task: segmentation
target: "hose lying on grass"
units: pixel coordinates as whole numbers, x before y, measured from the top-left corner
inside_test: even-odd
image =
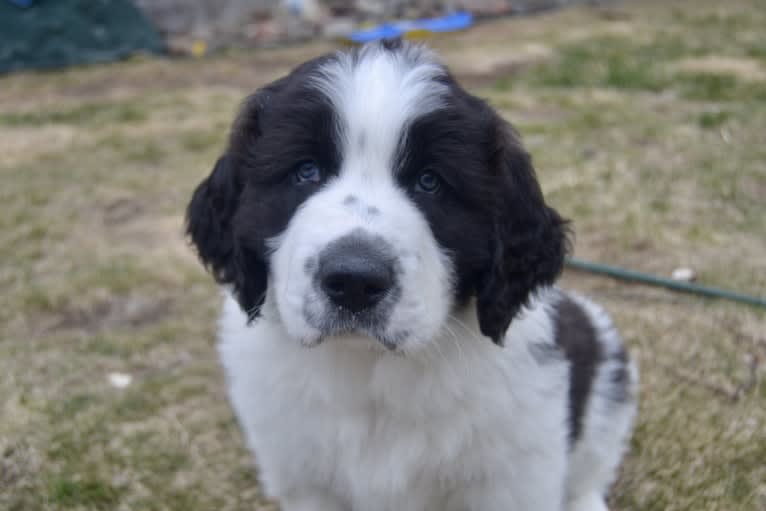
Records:
[[[676,291],[729,300],[747,304],[756,307],[766,308],[766,299],[713,287],[678,281],[645,273],[600,263],[591,262],[574,258],[568,258],[566,265],[572,268],[592,273],[606,275],[617,279],[636,282],[663,287]]]

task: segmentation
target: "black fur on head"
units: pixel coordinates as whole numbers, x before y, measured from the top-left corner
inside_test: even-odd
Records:
[[[187,209],[187,233],[197,250],[200,259],[219,283],[231,286],[239,302],[251,317],[255,317],[264,300],[267,278],[267,266],[265,260],[237,240],[234,225],[234,218],[244,186],[236,166],[235,160],[230,154],[224,154],[217,162],[212,172],[197,188]]]
[[[496,172],[496,183],[499,195],[495,205],[491,262],[480,276],[476,289],[476,296],[479,322],[482,333],[490,337],[496,344],[502,344],[505,332],[513,318],[518,314],[537,288],[552,284],[559,275],[563,267],[565,257],[570,249],[568,223],[552,208],[546,205],[533,168],[529,154],[522,148],[515,132],[509,124],[498,117],[495,123],[495,152],[490,161]]]
[[[227,148],[216,164],[211,174],[199,184],[187,209],[187,233],[202,262],[220,284],[229,285],[242,308],[251,320],[258,316],[267,290],[269,249],[268,240],[282,232],[296,208],[308,197],[307,192],[297,191],[285,178],[292,167],[308,156],[330,167],[335,165],[334,117],[327,100],[305,78],[325,60],[321,57],[300,66],[289,75],[261,89],[245,100],[234,123]]]
[[[463,90],[450,75],[443,79],[451,91],[444,107],[414,122],[406,138],[401,174],[407,176],[408,169],[435,168],[449,185],[436,201],[413,196],[428,220],[435,237],[451,258],[455,277],[455,302],[458,307],[467,306],[471,298],[475,299],[481,332],[498,344],[502,344],[507,327],[538,288],[553,283],[562,269],[565,255],[569,249],[567,222],[545,203],[529,156],[523,148],[513,128],[486,103]]]

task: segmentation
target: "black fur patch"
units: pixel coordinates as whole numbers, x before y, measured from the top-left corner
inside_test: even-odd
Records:
[[[611,357],[619,363],[616,367],[612,369],[609,378],[611,384],[608,397],[614,403],[619,405],[629,402],[633,399],[631,392],[631,388],[632,384],[630,370],[629,371],[630,358],[625,348],[621,344],[619,351]]]
[[[336,114],[328,99],[311,85],[310,77],[320,65],[333,57],[323,57],[304,64],[285,77],[260,90],[245,101],[232,129],[228,147],[209,177],[199,185],[187,210],[187,232],[201,259],[219,283],[232,285],[238,301],[251,319],[256,318],[265,297],[268,275],[268,249],[265,241],[283,231],[297,207],[319,188],[318,184],[294,185],[291,180],[294,170],[306,161],[314,161],[327,176],[337,172],[340,160],[336,130]]]
[[[465,304],[470,297],[476,296],[481,332],[501,345],[508,326],[538,287],[552,284],[562,269],[565,256],[569,248],[567,222],[545,203],[528,154],[523,150],[512,128],[483,101],[467,93],[448,75],[440,79],[449,89],[445,107],[424,116],[413,123],[403,140],[397,172],[399,180],[425,214],[436,239],[452,256],[457,278],[456,304]],[[413,182],[422,170],[436,171],[445,182],[438,195],[413,192]]]
[[[579,305],[569,297],[563,296],[556,306],[555,317],[555,338],[558,345],[563,351],[570,365],[569,407],[570,439],[573,444],[580,436],[583,418],[597,368],[603,356],[601,346],[597,339],[597,333],[590,319]]]

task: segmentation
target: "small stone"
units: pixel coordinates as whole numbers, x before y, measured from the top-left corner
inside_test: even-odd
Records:
[[[672,271],[671,277],[673,280],[685,282],[693,282],[696,278],[696,273],[693,269],[686,267],[679,267]]]
[[[109,373],[108,378],[109,382],[113,387],[118,388],[124,388],[128,386],[132,383],[132,376],[126,373],[112,372],[114,373]]]

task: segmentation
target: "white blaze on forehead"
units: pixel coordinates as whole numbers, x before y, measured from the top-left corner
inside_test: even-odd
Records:
[[[341,53],[334,59],[322,66],[315,83],[331,101],[338,112],[340,132],[345,163],[362,161],[369,165],[376,165],[391,170],[397,150],[409,124],[419,117],[443,106],[443,98],[447,91],[447,86],[436,79],[445,75],[445,71],[432,52],[424,47],[404,44],[400,49],[388,50],[378,45],[364,46],[355,57],[348,53]]]

